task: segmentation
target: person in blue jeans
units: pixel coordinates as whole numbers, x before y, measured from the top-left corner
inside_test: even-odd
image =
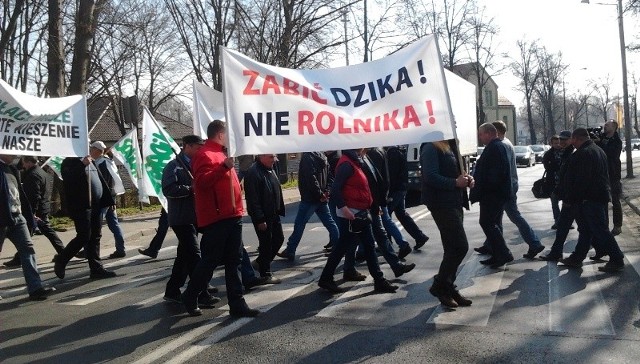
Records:
[[[518,208],[517,203],[518,179],[515,152],[512,143],[505,137],[506,129],[506,125],[501,121],[496,121],[492,123],[497,131],[497,137],[506,147],[509,166],[509,173],[511,184],[511,196],[504,204],[504,212],[507,216],[517,227],[522,238],[529,246],[528,252],[522,256],[528,259],[534,259],[536,255],[544,250],[544,246],[541,243],[539,238],[527,222],[522,216]],[[474,249],[481,254],[492,254],[488,240],[485,240],[483,247]],[[504,230],[500,220],[499,228],[501,232]]]
[[[18,170],[11,163],[15,156],[9,155],[0,155],[0,249],[5,238],[12,242],[15,246],[19,256],[30,300],[43,300],[56,290],[52,287],[43,287],[39,273],[30,232],[33,227],[33,219],[28,223],[23,214],[29,217],[33,216],[26,196],[22,187]]]
[[[328,202],[330,197],[328,189],[329,167],[327,158],[323,152],[305,152],[302,156],[299,167],[299,178],[298,187],[301,199],[294,224],[294,230],[288,239],[286,249],[276,254],[280,257],[292,261],[295,259],[295,253],[304,232],[305,227],[311,216],[315,213],[329,233],[329,245],[331,246],[339,239],[339,232],[338,227],[329,210],[329,206]]]

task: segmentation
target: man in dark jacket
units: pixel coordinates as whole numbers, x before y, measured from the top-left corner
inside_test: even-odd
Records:
[[[617,131],[618,126],[615,121],[609,121],[604,124],[604,133],[601,139],[595,141],[596,144],[603,149],[607,157],[607,161],[610,187],[611,191],[611,197],[613,217],[613,222],[614,226],[611,232],[614,236],[621,233],[623,217],[621,203],[620,199],[622,190],[621,187],[621,165],[620,156],[622,149],[622,142]]]
[[[164,299],[171,302],[180,303],[181,288],[184,284],[201,258],[197,238],[194,196],[192,186],[193,179],[190,169],[191,158],[201,147],[204,142],[198,135],[188,135],[183,138],[183,149],[179,155],[165,166],[162,177],[162,191],[168,202],[168,221],[178,240],[177,253],[173,266],[171,276],[166,286]],[[200,307],[212,308],[220,299],[209,294],[206,289],[199,294],[198,303]]]
[[[31,209],[21,184],[19,172],[11,163],[15,156],[11,155],[0,155],[0,249],[6,237],[14,244],[19,255],[30,300],[45,300],[55,289],[51,287],[43,287],[36,262],[35,253],[31,239],[30,231],[33,222]],[[29,216],[26,220],[24,216]]]
[[[54,265],[54,270],[57,277],[63,279],[65,275],[65,268],[69,261],[84,247],[90,270],[90,279],[102,279],[116,277],[116,272],[106,270],[103,266],[99,257],[100,253],[100,244],[102,224],[101,219],[101,209],[115,204],[105,180],[101,176],[90,155],[83,158],[71,157],[65,158],[61,165],[61,173],[64,183],[65,201],[69,215],[73,219],[76,231],[76,235],[58,255]]]
[[[559,201],[556,195],[553,193],[562,161],[563,150],[560,143],[560,139],[558,135],[553,135],[550,140],[551,149],[545,152],[543,156],[542,162],[546,173],[545,178],[545,186],[551,193],[550,200],[551,202],[554,221],[552,228],[555,229],[557,225],[557,221],[560,213]]]
[[[301,199],[294,224],[294,229],[288,240],[286,249],[276,255],[291,261],[295,260],[295,253],[304,232],[305,227],[308,221],[314,213],[318,216],[324,226],[329,232],[329,246],[333,245],[339,237],[339,233],[337,225],[330,212],[328,203],[329,197],[328,182],[329,184],[329,173],[327,157],[321,152],[305,152],[302,156],[299,167],[298,180],[298,187]]]
[[[427,242],[429,238],[417,225],[413,219],[406,210],[405,200],[407,194],[408,172],[406,151],[398,146],[392,146],[387,151],[387,155],[389,175],[389,197],[388,210],[389,214],[395,213],[396,217],[406,231],[415,241],[415,245],[414,249],[418,250]]]
[[[278,279],[273,277],[271,270],[271,263],[284,241],[283,231],[280,217],[285,215],[285,209],[280,182],[273,170],[276,154],[261,154],[247,172],[245,179],[245,196],[248,212],[253,224],[259,241],[258,256],[256,262],[260,276],[268,279],[270,283],[281,283]]]
[[[504,211],[504,206],[511,196],[511,184],[510,169],[507,146],[498,138],[496,127],[490,123],[485,123],[480,126],[478,130],[479,139],[485,148],[480,159],[478,159],[474,173],[475,186],[471,189],[469,199],[471,203],[480,202],[480,215],[479,222],[488,240],[492,254],[491,258],[480,262],[494,269],[498,268],[509,262],[513,261],[513,256],[507,246],[500,228]]]
[[[564,188],[565,194],[563,203],[576,207],[576,220],[578,225],[579,237],[574,252],[568,257],[559,261],[570,268],[580,268],[592,244],[597,251],[606,252],[610,258],[609,262],[597,269],[606,272],[616,272],[624,269],[624,257],[614,237],[608,229],[606,214],[607,206],[610,199],[610,191],[607,161],[607,157],[603,150],[590,140],[587,130],[583,128],[578,128],[572,132],[572,143],[576,150],[569,161],[564,182]]]

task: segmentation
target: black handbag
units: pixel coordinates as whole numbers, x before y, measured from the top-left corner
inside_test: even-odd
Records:
[[[353,233],[360,233],[371,224],[371,220],[369,214],[367,210],[362,210],[355,214],[355,220],[349,220],[349,231]]]
[[[543,199],[550,198],[552,190],[549,186],[546,175],[546,170],[542,177],[534,182],[531,190],[534,196],[534,197]]]

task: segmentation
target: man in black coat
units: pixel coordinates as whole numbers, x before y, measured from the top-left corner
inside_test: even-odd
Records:
[[[102,224],[101,219],[101,211],[103,207],[113,206],[115,203],[108,186],[91,157],[88,155],[83,158],[71,157],[65,158],[61,165],[61,172],[64,183],[65,200],[68,212],[73,220],[77,234],[58,255],[54,265],[55,274],[61,279],[65,277],[65,269],[68,262],[84,247],[90,270],[90,279],[97,279],[111,278],[116,276],[115,272],[106,270],[103,266],[99,257],[100,253],[100,244]]]
[[[611,232],[614,236],[621,233],[623,217],[621,202],[621,165],[620,156],[622,149],[622,142],[617,131],[618,125],[615,121],[609,121],[604,124],[604,133],[601,139],[594,140],[597,145],[602,148],[606,155],[611,193],[611,197],[613,217],[613,228]]]
[[[608,263],[598,269],[605,272],[616,272],[624,269],[624,257],[614,237],[608,229],[606,213],[608,203],[610,199],[610,192],[607,157],[603,150],[590,139],[587,130],[583,128],[578,128],[572,132],[572,143],[576,150],[570,158],[563,184],[565,193],[563,204],[567,204],[576,208],[576,220],[578,225],[579,237],[574,252],[568,257],[559,261],[570,268],[580,268],[592,244],[597,251],[608,253],[610,259]]]
[[[267,278],[271,284],[281,282],[271,273],[271,263],[284,241],[283,231],[280,217],[285,215],[285,209],[280,182],[273,170],[276,154],[262,154],[257,157],[257,161],[250,167],[246,174],[244,183],[247,211],[253,223],[259,242],[257,263],[257,269],[261,277]]]
[[[474,174],[475,186],[471,189],[469,198],[471,203],[480,202],[480,215],[479,222],[488,240],[493,256],[489,259],[480,262],[495,269],[513,261],[513,256],[507,246],[501,229],[504,206],[511,196],[512,185],[511,187],[510,167],[507,146],[497,137],[497,130],[493,124],[485,123],[478,128],[478,135],[480,140],[485,146],[482,156],[477,162]]]

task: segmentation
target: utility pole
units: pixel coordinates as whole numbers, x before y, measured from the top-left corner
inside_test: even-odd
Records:
[[[367,0],[364,0],[364,62],[368,62],[369,61],[368,54],[368,23],[367,4]]]

